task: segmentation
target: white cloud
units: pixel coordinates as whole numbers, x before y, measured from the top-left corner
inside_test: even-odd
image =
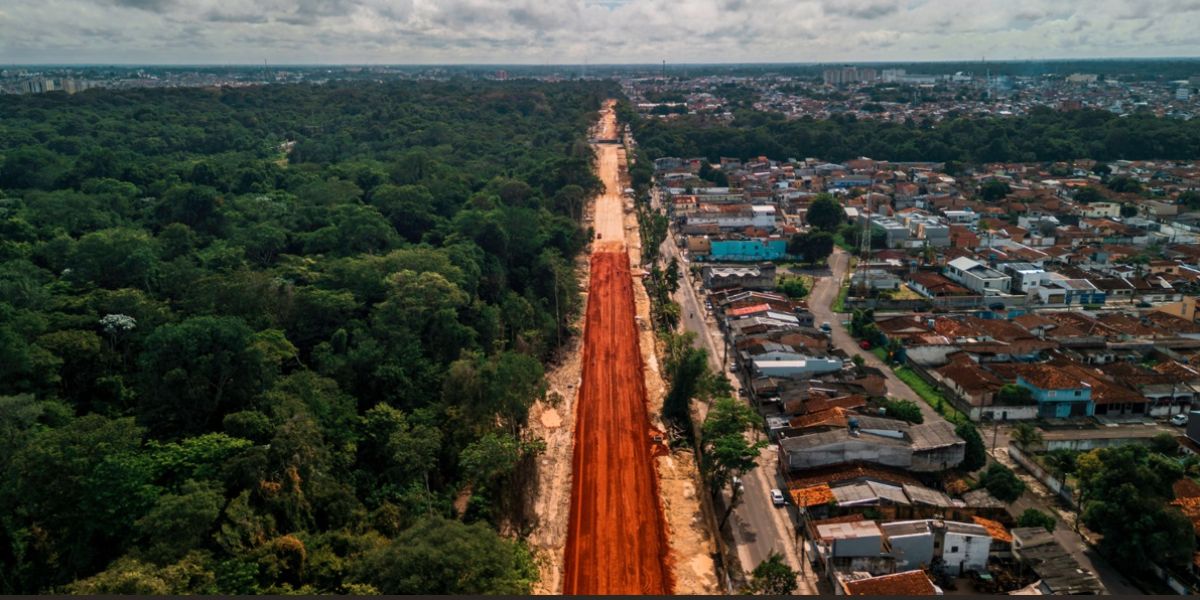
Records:
[[[1120,56],[1195,56],[1194,21],[1198,0],[1094,0],[1088,3],[1047,0],[744,0],[6,0],[0,23],[0,62],[256,63],[265,59],[273,63],[532,63],[715,62],[966,59],[984,55],[993,59]]]

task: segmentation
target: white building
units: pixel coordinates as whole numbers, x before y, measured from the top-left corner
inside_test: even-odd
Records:
[[[805,378],[827,373],[839,372],[843,366],[843,360],[830,358],[806,357],[799,360],[753,360],[754,371],[757,375],[765,377],[794,378]]]
[[[996,295],[1008,293],[1011,282],[1011,277],[967,257],[959,257],[949,262],[946,267],[946,276],[980,295]]]

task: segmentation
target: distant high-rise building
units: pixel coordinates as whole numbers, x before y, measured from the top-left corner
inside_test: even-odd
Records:
[[[1190,89],[1187,87],[1181,87],[1176,90],[1175,98],[1181,101],[1185,101],[1189,100],[1190,96]]]
[[[502,81],[506,81],[508,78],[508,74],[506,70],[498,70],[495,74],[496,79]]]
[[[848,66],[838,69],[828,69],[823,72],[823,80],[826,85],[843,85],[851,83],[866,82],[874,81],[878,79],[878,75],[876,70],[871,68],[866,68],[860,69],[853,66]]]
[[[1088,84],[1095,83],[1099,77],[1095,74],[1090,74],[1076,73],[1069,75],[1066,79],[1067,83],[1078,84]]]
[[[903,79],[906,75],[906,69],[884,69],[881,73],[881,78],[884,83],[893,83]]]

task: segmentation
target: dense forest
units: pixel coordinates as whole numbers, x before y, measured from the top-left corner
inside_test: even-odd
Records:
[[[1123,117],[1099,110],[1059,111],[1040,106],[1026,116],[1001,118],[958,117],[935,123],[900,123],[845,117],[819,121],[807,118],[788,120],[781,114],[755,111],[737,111],[731,125],[692,116],[665,120],[652,118],[634,119],[635,134],[641,146],[652,159],[664,156],[705,156],[714,161],[722,157],[749,158],[763,156],[779,160],[813,157],[837,161],[863,156],[892,161],[1029,162],[1092,158],[1102,160],[1129,159],[1190,159],[1200,155],[1200,120],[1185,121],[1138,113]]]
[[[578,224],[586,197],[599,188],[584,135],[611,84],[433,82],[56,93],[0,98],[0,438],[0,593],[525,593],[537,576],[531,553],[511,532],[521,533],[521,480],[541,445],[522,429],[532,402],[544,392],[542,364],[566,338],[580,298],[571,263],[589,239]]]

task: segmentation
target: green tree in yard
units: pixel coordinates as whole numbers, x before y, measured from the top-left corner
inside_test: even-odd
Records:
[[[1053,532],[1057,525],[1057,521],[1053,516],[1043,512],[1034,508],[1028,508],[1018,517],[1017,524],[1020,527],[1044,527],[1048,532]]]
[[[835,245],[833,235],[827,231],[811,232],[805,236],[804,247],[804,252],[805,260],[811,264],[815,264],[825,261],[832,253]]]
[[[1164,432],[1156,435],[1150,440],[1150,447],[1152,451],[1168,456],[1173,456],[1178,455],[1180,446],[1174,435]]]
[[[1106,183],[1107,187],[1115,192],[1122,193],[1138,193],[1142,191],[1142,185],[1138,180],[1128,176],[1118,176],[1109,179]]]
[[[843,208],[832,195],[823,193],[816,196],[808,208],[805,219],[808,224],[815,229],[828,232],[833,232],[846,220]]]
[[[1041,445],[1043,438],[1040,430],[1031,424],[1023,422],[1014,427],[1011,433],[1011,439],[1023,450],[1028,450],[1036,448]]]
[[[980,477],[980,482],[988,491],[991,495],[1004,502],[1011,503],[1017,500],[1024,492],[1026,487],[1024,482],[1015,475],[1012,470],[998,463],[992,462]]]
[[[522,543],[504,539],[480,521],[469,525],[439,517],[428,517],[401,533],[390,544],[369,553],[354,566],[357,579],[372,586],[382,594],[405,594],[522,595],[529,594],[539,574],[531,552]]]
[[[1092,186],[1088,186],[1080,189],[1076,192],[1073,198],[1076,202],[1087,204],[1104,200],[1104,197],[1100,190]]]
[[[982,199],[987,202],[993,202],[1002,199],[1012,192],[1011,188],[1007,183],[993,179],[989,179],[980,186],[979,194]]]
[[[797,589],[797,579],[799,574],[786,564],[783,555],[777,552],[771,552],[751,573],[751,579],[745,591],[750,594],[775,596],[782,595],[790,595]]]
[[[892,418],[900,419],[909,423],[918,424],[922,424],[924,419],[920,408],[917,404],[909,400],[901,399],[884,399],[880,404],[886,411],[886,416]]]
[[[955,427],[955,433],[966,442],[964,460],[958,467],[965,471],[972,472],[983,467],[987,461],[987,450],[980,433],[976,427],[970,422],[964,422]]]
[[[1059,448],[1046,453],[1043,458],[1045,465],[1056,478],[1060,481],[1065,481],[1065,477],[1075,471],[1076,467],[1077,452],[1069,449]]]
[[[778,280],[776,290],[788,296],[790,299],[801,299],[807,296],[809,290],[805,286],[803,280],[797,277],[783,277]]]
[[[1011,384],[1004,384],[996,394],[996,401],[1000,404],[1014,406],[1028,405],[1033,403],[1032,391],[1027,388],[1019,385]]]
[[[1190,190],[1181,193],[1176,199],[1177,203],[1185,206],[1189,210],[1195,210],[1200,209],[1200,192]]]
[[[1083,453],[1077,460],[1077,477],[1081,486],[1082,522],[1103,536],[1099,546],[1101,553],[1134,571],[1146,572],[1151,563],[1174,568],[1182,568],[1190,564],[1195,545],[1195,537],[1191,521],[1176,508],[1168,504],[1174,495],[1173,485],[1183,474],[1183,468],[1173,460],[1154,453],[1144,446],[1129,444]]]

